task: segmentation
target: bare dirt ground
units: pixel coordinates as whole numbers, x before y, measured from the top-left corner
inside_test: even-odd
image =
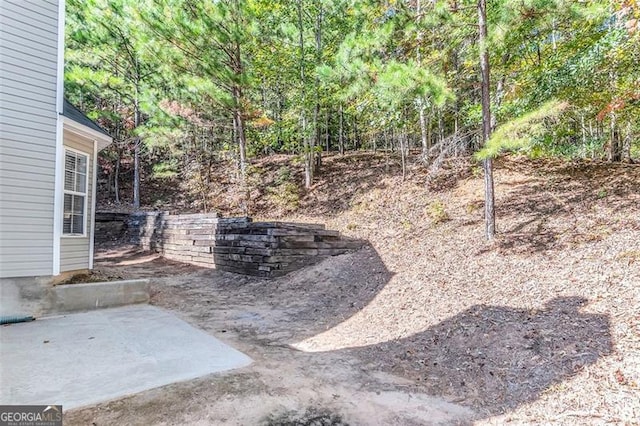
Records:
[[[358,252],[336,257],[279,279],[267,281],[172,263],[145,254],[106,252],[112,259],[99,261],[102,274],[153,277],[153,303],[166,308],[250,355],[256,362],[248,369],[170,386],[67,414],[68,424],[441,424],[640,424],[640,170],[638,166],[508,159],[497,164],[496,184],[499,237],[492,243],[484,242],[482,220],[482,179],[474,165],[452,163],[434,182],[416,167],[407,182],[400,181],[383,157],[352,155],[328,158],[314,190],[303,197],[296,214],[286,213],[286,220],[321,222],[350,236],[369,240],[370,246]]]
[[[238,425],[271,424],[330,425],[357,424],[402,425],[466,423],[474,414],[472,410],[438,397],[425,394],[412,382],[401,377],[368,368],[368,363],[345,350],[320,353],[307,353],[288,346],[327,330],[349,318],[374,297],[390,276],[373,249],[366,248],[355,253],[332,258],[312,267],[275,280],[267,280],[200,268],[166,260],[149,253],[141,253],[130,247],[100,253],[98,274],[109,276],[120,275],[129,278],[152,278],[152,303],[173,311],[189,322],[205,330],[249,355],[254,361],[252,366],[240,370],[164,387],[98,406],[67,413],[65,420],[68,424],[223,424]]]

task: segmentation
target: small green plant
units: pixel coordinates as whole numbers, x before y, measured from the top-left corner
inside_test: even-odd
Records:
[[[270,202],[277,208],[285,212],[291,212],[297,210],[300,204],[300,195],[298,186],[284,178],[276,180],[277,185],[266,189],[267,194],[266,198]]]
[[[277,185],[279,185],[290,182],[291,180],[291,171],[289,167],[285,166],[281,166],[277,171],[275,180],[274,180]]]
[[[431,203],[430,204],[427,209],[427,214],[431,219],[434,224],[439,224],[444,222],[450,220],[449,214],[446,211],[444,203],[440,200],[436,200]]]
[[[354,223],[350,223],[346,225],[347,230],[348,230],[352,231],[357,229],[358,227],[358,225]]]
[[[606,197],[607,195],[607,190],[604,188],[602,188],[598,191],[597,196],[600,200],[601,199]]]
[[[478,210],[483,207],[484,203],[482,200],[478,200],[467,203],[465,206],[465,209],[467,213],[468,214],[472,214]]]

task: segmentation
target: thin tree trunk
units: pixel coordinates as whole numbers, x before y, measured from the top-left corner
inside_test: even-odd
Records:
[[[299,35],[300,74],[301,92],[302,93],[301,100],[302,109],[301,116],[302,137],[303,143],[305,171],[305,188],[311,188],[313,181],[313,153],[310,144],[309,138],[307,137],[306,130],[305,101],[305,66],[304,43],[303,6],[303,1],[299,0],[297,6],[297,12]]]
[[[133,191],[133,208],[137,211],[140,207],[140,187],[139,154],[140,140],[138,137],[135,142],[134,149],[134,168]]]
[[[486,0],[478,0],[478,17],[479,33],[480,55],[480,64],[482,80],[482,104],[483,144],[487,143],[491,135],[490,85],[490,72],[489,57],[487,46]],[[492,240],[495,235],[495,203],[494,192],[493,165],[491,157],[483,161],[484,173],[485,199],[485,226],[486,236],[488,240]]]
[[[429,117],[428,117],[426,130],[427,132],[426,136],[427,142],[427,150],[430,151],[432,146],[432,125],[433,111],[433,107],[431,107],[430,110]]]
[[[343,110],[343,106],[344,105],[340,104],[339,109],[339,149],[340,155],[344,155],[344,123]]]
[[[326,152],[329,153],[330,149],[330,143],[329,122],[329,111],[327,108],[325,115],[325,144]]]
[[[320,82],[318,74],[316,72],[315,83],[315,101],[314,118],[315,138],[312,144],[312,153],[315,158],[314,173],[319,173],[322,162],[320,118]],[[316,2],[317,12],[315,30],[316,63],[316,67],[320,67],[322,60],[322,33],[323,11],[322,2],[317,0]],[[319,147],[318,151],[315,150],[315,146]]]
[[[234,124],[235,134],[239,150],[239,164],[241,175],[242,180],[244,180],[246,171],[246,139],[244,131],[244,123],[242,115],[241,107],[235,107],[233,112],[234,116]],[[240,103],[241,101],[240,99],[239,88],[235,88],[234,91],[237,97],[237,102]]]
[[[425,113],[425,107],[421,99],[419,102],[419,117],[421,134],[422,152],[422,156],[426,158],[428,154],[429,149],[428,136],[427,125]]]
[[[628,163],[632,163],[631,152],[631,147],[632,133],[631,122],[627,122],[627,131],[622,144],[622,159]]]
[[[242,88],[238,85],[234,85],[232,89],[232,93],[234,104],[234,110],[233,112],[235,124],[235,130],[239,151],[241,179],[244,183],[246,170],[246,136],[244,130],[244,122],[242,102],[243,93],[242,92]],[[243,69],[240,44],[235,42],[234,57],[234,72],[239,78],[243,73]]]
[[[425,111],[426,106],[423,98],[421,97],[416,101],[418,102],[419,118],[419,122],[421,133],[422,152],[422,156],[426,158],[429,148],[427,139],[427,135]],[[421,55],[422,33],[419,27],[417,37],[417,41],[416,56],[418,67],[422,67]],[[421,1],[417,0],[416,5],[417,20],[418,28],[420,24],[422,14],[421,5]]]
[[[119,205],[120,204],[119,185],[120,170],[121,160],[121,152],[119,148],[117,151],[117,157],[115,165],[114,176],[114,189],[115,203]]]
[[[241,182],[245,195],[243,202],[243,207],[246,213],[247,191],[245,186],[246,180],[246,164],[247,160],[246,149],[247,144],[244,126],[244,120],[243,93],[242,86],[238,82],[242,81],[242,77],[244,73],[244,68],[242,60],[241,46],[240,42],[236,40],[233,44],[232,61],[232,69],[235,76],[235,81],[232,87],[232,96],[234,104],[233,112],[233,116],[235,132],[239,153],[239,163]],[[238,2],[234,2],[235,12],[232,16],[235,31],[239,32],[242,25],[241,19],[241,15]]]
[[[406,151],[405,147],[406,141],[406,133],[401,133],[399,136],[399,146],[401,154],[402,174],[402,181],[404,182],[406,178]]]
[[[588,147],[587,146],[587,138],[586,131],[584,114],[581,114],[581,121],[580,125],[581,127],[582,141],[583,151],[582,156],[583,158],[587,158]]]
[[[444,128],[443,115],[442,109],[438,108],[438,131],[439,135],[438,136],[439,142],[441,146],[441,152],[444,147],[442,145],[445,138],[444,134],[445,132]]]
[[[360,149],[360,140],[358,131],[357,122],[356,118],[354,116],[353,123],[353,132],[354,148],[356,151]]]
[[[139,162],[141,138],[137,137],[134,143],[134,168],[133,191],[133,208],[137,211],[140,207],[140,160]],[[138,83],[136,83],[136,97],[134,103],[134,129],[137,129],[141,121],[141,115],[139,103],[139,94]]]
[[[620,135],[616,123],[616,115],[612,111],[611,115],[610,134],[609,161],[616,162],[620,162],[622,158]]]
[[[390,142],[388,137],[388,133],[386,129],[384,131],[385,152],[385,173],[389,173],[389,158],[391,154]]]

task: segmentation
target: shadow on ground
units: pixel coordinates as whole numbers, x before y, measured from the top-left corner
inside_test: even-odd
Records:
[[[405,338],[362,347],[323,349],[325,355],[309,353],[299,355],[311,369],[315,359],[355,359],[364,376],[381,371],[411,380],[413,389],[471,407],[484,416],[502,414],[540,397],[547,390],[560,385],[602,357],[612,353],[612,341],[608,316],[585,313],[580,310],[588,301],[577,296],[551,299],[539,310],[518,309],[506,306],[476,305],[429,328]],[[371,245],[356,252],[329,258],[320,263],[277,279],[270,280],[189,266],[154,284],[152,303],[178,311],[193,323],[214,334],[230,332],[241,341],[260,349],[288,350],[289,345],[318,335],[340,325],[369,305],[394,276]],[[125,267],[130,273],[147,276],[160,276],[175,268],[174,261],[160,266],[161,259]]]
[[[588,301],[577,296],[551,299],[542,310],[532,311],[500,306],[476,305],[424,331],[407,338],[361,348],[343,349],[348,353],[370,361],[373,368],[384,370],[422,383],[430,393],[443,396],[456,402],[473,407],[485,415],[500,414],[537,398],[546,390],[567,380],[612,351],[609,316],[583,313],[579,309]]]
[[[524,162],[511,161],[500,164],[500,168],[526,173],[530,176],[539,176],[509,184],[503,195],[498,198],[496,209],[497,217],[518,218],[518,223],[501,233],[498,245],[501,249],[518,252],[538,252],[550,250],[561,250],[573,245],[599,241],[612,232],[622,232],[626,229],[636,229],[640,224],[639,219],[629,218],[603,221],[602,216],[609,220],[614,215],[628,211],[640,202],[640,167],[635,165],[604,163],[559,163],[548,160],[530,161]]]

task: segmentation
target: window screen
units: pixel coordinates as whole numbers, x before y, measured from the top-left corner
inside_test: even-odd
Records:
[[[85,235],[87,183],[88,155],[66,150],[65,155],[64,203],[63,226],[63,235]]]

